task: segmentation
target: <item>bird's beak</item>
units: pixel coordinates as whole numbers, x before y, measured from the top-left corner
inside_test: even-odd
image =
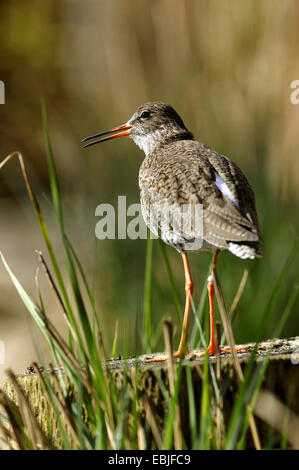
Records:
[[[114,133],[114,134],[94,141],[87,144],[82,147],[85,148],[101,142],[103,142],[111,139],[120,137],[129,136],[130,134],[130,129],[134,126],[132,126],[127,123],[124,124],[97,134],[92,135],[81,140],[83,141],[80,142],[84,142],[101,136]]]

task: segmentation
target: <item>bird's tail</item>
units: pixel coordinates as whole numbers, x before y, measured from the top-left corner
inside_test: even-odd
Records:
[[[243,259],[247,258],[252,259],[263,256],[262,250],[260,246],[259,242],[229,242],[228,245],[228,249],[235,255]]]

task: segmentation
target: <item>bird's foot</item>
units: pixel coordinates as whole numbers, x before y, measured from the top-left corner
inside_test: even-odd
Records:
[[[212,356],[216,355],[216,346],[212,346],[210,345],[206,350],[200,353],[192,353],[197,357],[203,357],[206,353],[210,356]],[[233,353],[229,347],[222,347],[220,348],[219,349],[220,353],[229,354]],[[249,348],[249,346],[239,346],[234,349],[238,352],[241,351],[247,351]]]
[[[169,360],[169,355],[165,356],[160,356],[145,360],[146,363],[151,363],[164,362],[168,360]],[[180,358],[181,357],[183,358],[192,352],[187,349],[184,351],[179,351],[179,350],[175,353],[173,354],[173,358],[176,359]]]
[[[210,356],[215,356],[216,354],[216,346],[211,346],[211,345],[204,351],[199,353],[188,350],[188,349],[183,352],[179,351],[173,354],[173,359],[177,359],[181,357],[183,358],[188,355],[192,353],[192,357],[203,357],[206,353]],[[164,362],[168,360],[169,360],[169,355],[164,355],[166,356],[160,356],[152,358],[145,360],[145,363],[155,363]],[[220,348],[220,353],[227,354],[231,354],[231,349],[227,346]],[[240,346],[235,348],[237,352],[242,351],[247,351],[249,348],[249,346]]]

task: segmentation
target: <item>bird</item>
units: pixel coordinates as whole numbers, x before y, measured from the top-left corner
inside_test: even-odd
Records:
[[[259,224],[254,193],[247,179],[239,167],[227,157],[195,139],[173,107],[161,101],[153,101],[141,105],[126,123],[82,139],[87,147],[116,138],[128,136],[145,154],[139,170],[139,178],[140,198],[142,214],[146,224],[154,234],[160,236],[165,243],[175,248],[182,258],[185,277],[185,304],[181,335],[178,349],[174,354],[174,358],[184,357],[191,352],[187,344],[187,336],[191,301],[194,287],[189,263],[188,254],[195,251],[207,250],[213,252],[213,261],[212,266],[216,269],[219,253],[225,249],[241,259],[252,259],[262,257],[261,244],[263,240]],[[210,331],[209,344],[205,352],[209,355],[216,355],[216,346],[214,324],[214,288],[213,277],[209,275],[207,285],[209,301]],[[155,362],[167,360],[168,356],[151,360]],[[165,206],[168,211],[164,218],[157,213],[165,211]]]

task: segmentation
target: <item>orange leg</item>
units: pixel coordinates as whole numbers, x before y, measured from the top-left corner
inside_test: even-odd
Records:
[[[188,258],[186,253],[182,254],[185,276],[185,287],[186,295],[184,315],[183,321],[182,332],[178,350],[174,355],[174,358],[178,358],[186,355],[190,353],[187,346],[186,341],[187,343],[187,337],[191,299],[193,292],[193,282],[191,276],[190,268]],[[162,362],[168,360],[168,356],[164,357],[159,357],[154,359],[150,359],[145,362]]]
[[[190,353],[186,343],[189,319],[189,314],[193,289],[193,285],[188,258],[185,252],[182,256],[184,265],[185,279],[185,285],[186,297],[182,331],[179,347],[177,351],[174,355],[174,358],[183,357]],[[197,356],[203,356],[206,352],[210,355],[216,355],[215,327],[214,324],[214,297],[215,289],[211,275],[208,280],[209,309],[210,323],[210,338],[209,345],[206,351],[194,354]],[[162,362],[168,360],[168,356],[164,356],[146,360],[147,363],[154,362]],[[213,263],[213,268],[216,268],[218,259],[219,252],[218,249],[215,253]],[[226,346],[225,348],[220,348],[220,352],[229,353],[232,351]],[[236,348],[237,351],[249,349],[245,346]]]
[[[210,275],[208,282],[209,307],[210,309],[210,340],[209,345],[207,349],[207,354],[212,355],[216,354],[216,345],[215,336],[214,315],[214,291],[215,293],[214,285],[212,281],[212,277]]]
[[[210,355],[215,355],[216,353],[215,329],[214,322],[214,296],[215,290],[212,278],[212,276],[209,276],[208,281],[208,287],[209,305],[210,327],[210,338],[209,345],[206,351],[198,355],[201,356],[205,354],[206,352]],[[217,264],[219,251],[217,250],[215,253],[213,261],[213,267],[216,268]]]
[[[209,306],[210,312],[209,310],[210,318],[210,338],[209,345],[206,351],[203,352],[195,355],[199,356],[203,356],[206,352],[209,355],[215,355],[216,353],[215,329],[214,322],[214,294],[215,290],[212,278],[212,276],[209,276],[208,283]],[[219,251],[217,250],[215,253],[213,263],[213,268],[216,268],[217,264]],[[228,348],[220,348],[220,352],[230,353],[232,351]],[[236,348],[237,351],[249,349],[245,346]]]
[[[186,355],[191,351],[189,351],[186,343],[187,339],[188,326],[189,320],[189,315],[192,295],[193,293],[193,286],[194,288],[193,282],[191,276],[190,268],[188,259],[187,254],[184,253],[182,256],[184,265],[185,279],[185,287],[186,297],[184,314],[182,332],[178,350],[175,354],[176,357],[180,357],[182,355]]]

